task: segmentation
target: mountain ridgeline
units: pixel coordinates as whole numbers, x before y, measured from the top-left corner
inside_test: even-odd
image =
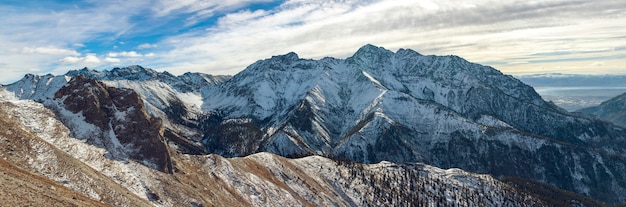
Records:
[[[601,119],[607,121],[614,123],[621,126],[626,126],[626,93],[619,95],[601,103],[600,105],[583,109],[577,110],[577,112],[590,115]]]
[[[291,158],[317,155],[328,158],[368,164],[386,161],[397,163],[423,163],[445,169],[458,168],[471,172],[527,179],[575,192],[608,203],[626,203],[626,129],[605,122],[572,114],[544,100],[529,86],[490,67],[469,62],[457,56],[425,56],[409,49],[401,49],[395,52],[367,44],[347,59],[324,58],[319,60],[301,59],[294,52],[258,61],[234,76],[213,76],[197,73],[187,73],[180,76],[136,66],[99,72],[87,69],[71,71],[63,76],[40,76],[28,75],[18,82],[4,87],[18,98],[38,101],[54,112],[76,137],[113,151],[111,159],[131,159],[162,172],[176,174],[179,153],[198,156],[216,154],[226,157],[242,157],[261,152],[268,152]],[[108,95],[81,95],[81,89],[71,87],[91,83],[85,89]],[[130,130],[121,120],[143,120]],[[77,99],[90,101],[94,106],[75,106]],[[85,132],[80,126],[95,125],[98,130]],[[88,141],[95,132],[102,141]],[[144,147],[155,147],[157,153],[146,152]],[[77,116],[89,121],[73,122]],[[94,113],[100,118],[92,119],[87,117]],[[137,127],[147,131],[135,131]]]

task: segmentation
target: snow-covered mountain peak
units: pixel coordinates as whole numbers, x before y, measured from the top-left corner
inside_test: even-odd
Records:
[[[213,86],[230,79],[230,76],[216,76],[199,73],[191,73],[189,72],[179,76],[175,76],[166,71],[160,72],[137,65],[127,66],[129,67],[115,68],[111,70],[97,71],[86,68],[79,70],[72,70],[65,74],[71,77],[79,75],[104,81],[111,83],[115,82],[114,86],[121,84],[128,88],[137,88],[124,83],[129,82],[142,82],[146,83],[150,81],[154,81],[169,85],[171,87],[179,92],[184,93],[192,92],[199,93],[202,88],[209,86]]]
[[[280,62],[290,62],[299,60],[301,58],[294,52],[289,52],[289,53],[282,55],[274,56],[270,59],[275,60],[276,60]]]
[[[143,67],[138,65],[133,65],[127,67],[117,68],[117,67],[109,71],[105,70],[101,72],[84,68],[80,70],[74,70],[70,71],[65,75],[71,76],[82,75],[87,77],[94,78],[102,80],[135,80],[142,81],[156,79],[158,78],[163,79],[172,79],[176,77],[166,72],[160,73],[152,69]]]
[[[72,77],[79,75],[82,75],[86,77],[96,78],[100,79],[104,78],[106,74],[103,72],[92,70],[86,67],[83,68],[78,70],[71,70],[69,71],[64,75]]]
[[[13,92],[17,98],[22,99],[29,99],[37,101],[42,101],[53,97],[55,92],[58,90],[70,80],[70,77],[64,76],[56,76],[49,74],[43,76],[30,74],[26,74],[22,79],[16,82],[2,87],[6,87],[7,90]]]
[[[422,56],[422,54],[418,53],[418,52],[411,49],[400,48],[396,53],[397,54],[401,56]]]
[[[359,49],[353,56],[348,58],[349,61],[353,61],[358,64],[369,65],[376,67],[384,65],[389,64],[391,58],[394,54],[393,52],[382,47],[378,47],[370,44],[367,44]]]

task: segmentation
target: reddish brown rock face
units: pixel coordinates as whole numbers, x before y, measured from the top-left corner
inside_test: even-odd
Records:
[[[95,80],[86,78],[82,76],[77,76],[71,80],[68,84],[60,89],[55,95],[55,99],[61,99],[65,97],[63,101],[64,108],[74,113],[82,112],[87,122],[95,125],[101,129],[106,130],[110,129],[108,114],[110,114],[113,104],[106,87],[101,83]]]
[[[150,117],[144,107],[144,103],[137,93],[132,90],[119,88],[109,87],[96,80],[87,78],[83,76],[76,76],[65,86],[58,91],[55,95],[55,99],[59,99],[63,100],[64,108],[74,113],[82,112],[86,122],[94,125],[101,129],[103,132],[113,130],[115,136],[122,145],[130,158],[143,163],[152,163],[160,171],[171,173],[171,162],[163,134],[163,126],[160,119]]]

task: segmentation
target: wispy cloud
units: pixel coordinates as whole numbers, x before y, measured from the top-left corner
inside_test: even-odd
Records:
[[[143,43],[145,44],[141,44],[137,46],[137,49],[145,49],[156,48],[159,46],[155,44]]]
[[[92,64],[92,65],[101,63],[102,61],[94,54],[87,54],[86,56],[82,57],[66,57],[59,60],[60,63],[67,64],[72,64],[81,63]]]
[[[135,51],[123,51],[121,52],[112,52],[108,53],[108,56],[111,57],[143,57],[143,55],[138,53]]]
[[[106,62],[113,63],[120,63],[121,61],[121,59],[117,58],[107,57],[103,60]]]
[[[197,23],[197,22],[215,15],[217,12],[230,11],[245,7],[245,6],[256,3],[272,2],[274,0],[240,0],[218,1],[194,0],[159,0],[153,8],[157,16],[164,16],[181,13],[188,14],[193,14],[186,19],[186,25],[191,25]]]
[[[36,47],[38,48],[25,47],[22,49],[22,53],[29,54],[38,54],[57,55],[74,55],[76,56],[81,54],[76,51],[71,49],[58,48],[50,46],[46,47]]]
[[[540,60],[565,58],[550,56],[534,57],[533,53],[560,51],[570,51],[566,58],[576,56],[585,51],[603,51],[596,54],[587,54],[590,59],[613,55],[617,53],[604,49],[625,46],[623,39],[626,29],[622,26],[626,19],[626,5],[618,1],[506,1],[475,1],[464,3],[452,1],[328,1],[312,3],[305,1],[288,1],[273,10],[239,11],[220,18],[217,25],[205,31],[184,34],[167,39],[162,43],[176,48],[162,55],[168,55],[163,59],[181,64],[161,63],[170,66],[166,69],[180,72],[191,69],[212,73],[235,73],[256,60],[296,50],[302,57],[319,58],[326,56],[347,57],[364,44],[371,43],[391,49],[411,48],[426,54],[455,54],[476,62],[493,63],[503,63],[495,66],[505,72],[516,73],[534,72]],[[604,68],[608,73],[624,69],[622,64]],[[576,69],[572,65],[571,72],[584,72],[584,68]],[[533,63],[527,65],[521,62]]]

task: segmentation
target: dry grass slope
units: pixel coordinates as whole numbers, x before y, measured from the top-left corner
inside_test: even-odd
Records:
[[[5,159],[0,159],[0,196],[1,206],[91,206],[95,207],[102,206],[110,206],[108,205],[91,199],[46,178],[31,173],[9,163]]]

